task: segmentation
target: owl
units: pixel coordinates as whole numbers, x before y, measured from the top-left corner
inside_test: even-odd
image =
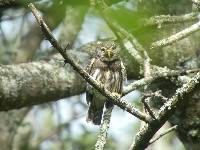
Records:
[[[124,65],[120,58],[119,51],[120,53],[120,46],[114,41],[106,41],[102,42],[98,42],[97,45],[95,56],[96,57],[92,58],[86,69],[86,70],[90,75],[90,76],[98,82],[102,84],[108,90],[113,93],[121,95],[122,93],[122,88],[123,82],[126,78],[126,74]],[[86,96],[86,100],[89,107],[86,120],[87,122],[91,122],[95,125],[100,125],[101,123],[104,106],[107,108],[113,107],[113,106],[112,102],[108,101],[106,101],[106,97],[105,97],[91,86],[87,84]]]

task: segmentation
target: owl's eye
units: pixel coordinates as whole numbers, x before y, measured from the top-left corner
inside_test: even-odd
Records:
[[[105,51],[106,48],[105,47],[101,47],[101,51]]]
[[[116,45],[114,44],[112,44],[111,48],[114,49],[116,49]]]

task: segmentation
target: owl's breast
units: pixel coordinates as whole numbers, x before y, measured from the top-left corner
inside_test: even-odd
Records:
[[[120,72],[110,69],[109,68],[101,70],[100,68],[96,68],[91,74],[92,78],[101,83],[102,84],[104,84],[105,88],[107,88],[109,90],[114,89],[112,88],[117,86],[117,87],[119,86],[115,84],[119,84],[117,83],[120,82]]]
[[[99,82],[104,85],[106,89],[111,90],[109,91],[117,92],[121,91],[122,79],[121,69],[120,65],[121,61],[108,62],[104,62],[100,60],[96,60],[96,61],[93,66],[90,73],[91,77],[95,80]]]

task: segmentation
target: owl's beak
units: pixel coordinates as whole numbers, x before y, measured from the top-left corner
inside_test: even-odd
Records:
[[[108,58],[110,58],[114,55],[113,54],[112,50],[107,50],[107,54]]]

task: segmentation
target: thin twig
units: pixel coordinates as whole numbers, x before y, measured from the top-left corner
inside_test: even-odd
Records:
[[[124,87],[123,93],[123,97],[124,96],[129,93],[139,88],[149,84],[153,82],[155,79],[154,77],[150,77],[146,78],[143,78],[139,80],[135,81]]]
[[[113,107],[109,108],[107,108],[104,113],[103,117],[103,121],[101,125],[99,135],[98,133],[97,141],[95,145],[95,150],[103,150],[106,143],[107,136],[109,128],[110,121],[111,117],[111,112],[112,114]]]
[[[199,30],[200,30],[200,21],[187,28],[177,33],[172,35],[169,37],[165,39],[160,40],[152,43],[150,47],[150,49],[161,48],[165,46],[167,46],[186,37],[191,34]]]
[[[157,68],[157,71],[153,70],[154,74],[150,74],[152,75],[146,78],[143,78],[139,80],[135,81],[124,87],[123,92],[123,96],[133,91],[146,85],[150,84],[156,80],[161,78],[172,77],[177,76],[184,75],[197,72],[200,71],[200,69],[183,70],[170,70],[166,68],[162,68],[161,67]]]
[[[151,67],[151,62],[150,64],[151,60],[149,56],[145,50],[144,55],[145,59],[144,64],[144,77],[146,78],[151,77],[151,70],[152,72]]]
[[[155,113],[154,112],[150,107],[147,101],[151,100],[150,99],[150,97],[147,97],[147,99],[144,95],[144,98],[143,96],[141,100],[144,106],[145,110],[147,110],[147,111],[152,118],[156,119]]]
[[[188,13],[190,14],[179,15],[181,16],[176,16],[166,15],[154,16],[150,18],[145,20],[144,23],[145,21],[144,25],[147,26],[153,26],[155,25],[160,26],[165,23],[179,23],[184,22],[197,20],[198,18],[198,14],[200,13]]]
[[[165,135],[177,129],[178,127],[178,125],[176,125],[172,127],[161,133],[154,138],[149,141],[149,145],[150,145]]]
[[[144,63],[144,77],[147,78],[151,77],[152,76],[151,73],[152,69],[151,71],[151,60],[146,51],[144,53],[145,60]],[[143,96],[141,100],[144,106],[143,105],[144,112],[145,112],[151,116],[152,118],[156,119],[155,114],[148,104],[148,103],[151,99],[151,97],[147,97]],[[143,126],[141,123],[141,127],[143,128]]]
[[[82,69],[80,65],[75,62],[65,51],[62,47],[57,41],[52,34],[50,30],[44,21],[35,7],[32,3],[28,5],[37,20],[44,35],[49,41],[55,49],[57,49],[64,59],[64,61],[68,63],[72,66],[74,70],[78,72],[82,77],[84,79],[92,86],[97,90],[103,95],[113,102],[116,105],[130,113],[140,119],[148,123],[151,119],[147,116],[141,112],[132,105],[128,103],[124,100],[112,94],[111,92],[104,88],[104,86],[92,78],[90,76],[86,71]]]

